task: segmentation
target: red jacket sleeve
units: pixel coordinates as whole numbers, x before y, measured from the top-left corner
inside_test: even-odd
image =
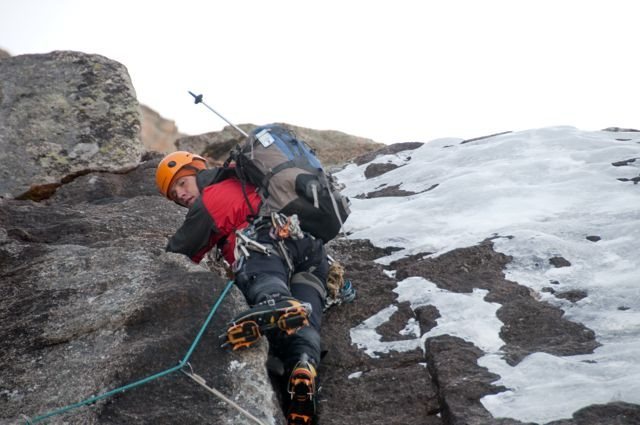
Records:
[[[184,254],[188,256],[194,262],[199,263],[207,252],[211,249],[221,240],[223,235],[218,230],[214,221],[204,206],[201,198],[198,198],[194,204],[189,210],[183,224],[170,239],[166,248],[166,251]]]
[[[261,200],[254,187],[247,184],[246,191],[246,197],[251,204],[251,208],[247,203],[240,182],[235,179],[228,179],[204,188],[187,215],[183,224],[169,241],[166,251],[181,253],[188,256],[195,262],[200,262],[206,253],[221,242],[219,247],[226,260],[231,264],[234,262],[235,231],[248,226],[247,217],[254,211],[259,210]]]

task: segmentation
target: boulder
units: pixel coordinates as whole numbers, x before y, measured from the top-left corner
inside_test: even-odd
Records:
[[[87,171],[107,171],[122,172],[133,168],[139,163],[144,149],[139,139],[140,115],[135,93],[125,66],[102,56],[66,51],[56,51],[48,54],[33,54],[10,57],[0,61],[0,157],[3,167],[0,171],[0,196],[7,198],[30,199],[38,200],[46,197],[64,182]]]

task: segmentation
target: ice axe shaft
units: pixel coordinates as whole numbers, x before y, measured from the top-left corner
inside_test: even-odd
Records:
[[[197,95],[192,92],[190,90],[189,93],[190,94],[194,97],[195,103],[196,104],[202,103],[204,106],[214,113],[220,118],[230,125],[244,136],[248,138],[249,136],[247,133],[227,119],[203,101],[203,94]]]

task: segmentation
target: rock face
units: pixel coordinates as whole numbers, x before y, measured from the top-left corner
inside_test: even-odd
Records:
[[[523,425],[519,420],[493,418],[480,402],[481,397],[506,390],[492,383],[499,378],[476,362],[485,353],[472,344],[457,337],[442,335],[427,338],[423,348],[404,352],[376,353],[372,358],[351,343],[350,330],[388,306],[398,308],[388,322],[376,328],[383,341],[403,341],[401,332],[410,319],[419,321],[422,336],[434,326],[439,313],[434,307],[413,311],[397,301],[396,282],[409,276],[422,276],[447,291],[466,293],[476,287],[488,289],[487,300],[503,304],[496,314],[504,324],[500,337],[507,343],[504,347],[505,357],[511,364],[518,364],[526,354],[537,351],[566,355],[592,352],[598,345],[591,330],[563,318],[561,310],[534,298],[528,289],[504,278],[504,268],[511,259],[494,251],[492,241],[486,241],[477,246],[453,250],[436,258],[424,258],[426,253],[382,266],[372,260],[392,254],[394,248],[377,249],[369,241],[333,240],[328,246],[332,255],[342,261],[358,292],[354,303],[333,307],[325,314],[322,336],[327,352],[319,371],[322,389],[319,396],[320,416],[322,425],[353,423],[372,424],[426,424]],[[640,424],[640,406],[621,403],[611,403],[606,405],[590,406],[575,413],[573,419],[557,421],[553,425]],[[389,277],[389,271],[395,271],[395,277]],[[416,337],[408,334],[407,341]]]
[[[436,391],[426,367],[422,350],[415,350],[405,353],[394,353],[371,358],[351,343],[350,329],[392,303],[396,296],[392,291],[396,286],[396,281],[384,274],[382,266],[372,261],[392,252],[373,247],[368,241],[350,241],[342,239],[332,241],[329,246],[331,254],[342,262],[346,269],[347,275],[357,286],[357,297],[354,303],[335,306],[328,310],[323,321],[322,337],[327,351],[319,370],[321,392],[319,396],[320,418],[322,425],[333,425],[353,423],[368,424],[442,424],[442,420],[438,415],[440,408]],[[399,329],[387,327],[381,331],[383,338],[395,338]]]
[[[148,151],[153,151],[165,153],[169,153],[177,150],[175,143],[178,138],[185,137],[185,135],[180,133],[174,121],[164,118],[160,114],[149,107],[141,104],[140,106],[141,116],[141,140],[143,144]]]
[[[484,300],[501,304],[496,314],[503,324],[500,335],[505,344],[500,350],[508,364],[517,365],[530,353],[545,352],[557,355],[589,354],[599,346],[593,331],[580,324],[566,319],[562,310],[538,299],[528,288],[505,279],[504,271],[512,259],[494,250],[492,240],[487,240],[475,246],[453,250],[432,259],[426,252],[401,259],[384,266],[372,260],[390,255],[397,248],[389,247],[383,249],[372,246],[369,241],[335,240],[329,244],[331,254],[342,261],[358,292],[358,296],[353,304],[334,307],[325,314],[323,334],[327,352],[320,369],[322,391],[319,397],[323,424],[357,423],[514,425],[523,423],[517,420],[494,418],[479,401],[485,396],[506,390],[493,383],[499,378],[477,363],[484,352],[467,341],[448,335],[440,335],[426,338],[424,346],[416,350],[364,353],[352,344],[351,332],[365,320],[385,309],[393,309],[393,313],[387,322],[374,328],[383,341],[402,342],[416,337],[402,332],[410,321],[418,322],[421,337],[435,326],[439,313],[433,305],[414,310],[398,302],[395,290],[398,281],[411,277],[423,277],[444,290],[457,293],[469,293],[478,289],[487,291]],[[640,423],[640,406],[622,403],[611,403],[606,405],[590,406],[575,413],[573,418],[554,422],[559,425],[626,424]],[[396,144],[355,159],[357,164],[366,164],[381,156],[416,149],[415,145]],[[395,166],[375,168],[375,174],[394,172]],[[547,261],[559,268],[566,263],[553,256]],[[377,196],[397,196],[397,193],[381,193]],[[380,389],[380,382],[386,382],[386,389]],[[376,419],[385,416],[385,422]]]
[[[22,414],[34,420],[49,412],[171,368],[183,360],[226,282],[206,267],[193,265],[185,256],[164,253],[165,240],[183,220],[184,210],[158,196],[153,174],[161,155],[139,157],[143,148],[137,136],[137,107],[124,67],[101,57],[66,52],[10,58],[10,66],[2,64],[3,136],[16,137],[24,127],[33,135],[36,127],[51,124],[50,132],[64,142],[67,155],[86,143],[107,147],[105,152],[98,152],[64,168],[65,178],[58,177],[57,187],[39,200],[0,199],[0,329],[0,424],[23,424]],[[178,371],[141,386],[46,421],[55,424],[191,423],[252,424]],[[194,372],[267,424],[282,423],[283,417],[265,367],[267,342],[245,353],[230,353],[219,348],[218,335],[228,322],[246,303],[237,289],[231,288],[189,360]],[[73,80],[79,68],[89,76],[94,72],[99,75],[82,89],[83,96],[61,82],[58,93],[44,87],[43,72],[50,72],[69,73],[67,80]],[[15,187],[30,187],[53,170],[48,162],[33,162],[31,178],[25,174]],[[31,150],[52,147],[51,137],[40,141],[27,139]],[[21,157],[13,150],[3,151],[4,163],[20,163]],[[58,99],[65,106],[51,109],[48,117],[46,99]],[[30,115],[21,109],[26,100],[36,113]],[[86,104],[87,120],[75,120]],[[33,82],[19,77],[34,73]]]
[[[380,149],[384,146],[372,140],[346,134],[338,131],[326,130],[316,130],[280,123],[282,125],[295,133],[298,138],[305,141],[311,148],[315,150],[318,157],[326,167],[340,165],[357,156]],[[208,133],[196,136],[190,136],[178,139],[176,144],[179,149],[194,152],[208,157],[216,161],[223,161],[227,159],[229,153],[235,145],[242,141],[243,137],[239,132],[228,125],[222,131]],[[244,131],[248,133],[258,126],[251,124],[238,125]]]
[[[0,48],[0,59],[2,59],[7,58],[11,56],[7,51]]]
[[[75,52],[60,51],[42,55],[22,55],[0,60],[0,161],[4,164],[0,174],[0,196],[9,198],[40,199],[47,196],[64,181],[86,171],[123,171],[133,168],[139,163],[143,150],[139,140],[140,118],[136,96],[126,69],[123,65],[103,57]]]
[[[90,173],[66,185],[45,203],[14,200],[0,200],[0,250],[2,282],[0,286],[0,319],[4,324],[0,332],[0,357],[4,366],[1,373],[0,422],[24,415],[33,417],[173,367],[183,358],[226,282],[203,267],[194,265],[183,256],[163,252],[167,237],[181,221],[183,212],[155,194],[153,175],[158,158],[142,163],[135,171],[123,174]],[[237,412],[221,406],[178,372],[123,395],[100,402],[90,409],[81,409],[51,423],[98,423],[111,424],[134,423],[193,423],[189,411],[195,411],[202,422],[238,424]],[[248,409],[255,408],[271,417],[279,412],[264,365],[266,344],[242,357],[218,348],[217,333],[237,310],[246,307],[242,295],[234,288],[227,297],[190,361],[194,369],[212,385],[234,395]],[[247,373],[251,374],[252,387],[236,387]],[[176,403],[172,403],[172,393],[181,394]],[[138,187],[137,194],[124,189]]]

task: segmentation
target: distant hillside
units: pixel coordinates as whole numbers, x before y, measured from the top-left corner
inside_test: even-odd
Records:
[[[144,146],[150,151],[154,151],[166,153],[172,152],[176,150],[175,140],[186,135],[180,133],[174,121],[163,117],[157,112],[146,105],[140,104],[141,120],[141,140]]]
[[[353,158],[366,153],[375,151],[385,146],[372,140],[347,134],[339,131],[329,130],[318,130],[300,127],[284,123],[279,123],[293,132],[315,150],[318,156],[325,166],[341,165]],[[227,125],[222,131],[206,133],[201,135],[184,137],[177,140],[176,145],[180,150],[186,150],[198,153],[217,161],[224,161],[233,147],[241,141],[242,137],[237,130]],[[241,124],[240,128],[248,133],[258,126],[252,124]]]

